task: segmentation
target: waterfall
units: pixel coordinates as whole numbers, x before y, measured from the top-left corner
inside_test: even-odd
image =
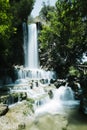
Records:
[[[28,55],[27,53],[28,57],[27,55],[28,60],[27,58],[28,63],[27,67],[30,69],[38,69],[39,67],[38,53],[38,48],[37,35],[37,28],[36,24],[32,24],[28,25]]]
[[[63,102],[68,101],[73,101],[74,99],[74,93],[70,87],[66,86],[67,87],[63,86],[60,86],[59,89],[57,89],[54,93],[54,99],[57,100],[62,100],[62,102],[65,101]]]
[[[31,24],[28,25],[28,35],[27,32],[27,27],[26,23],[23,23],[23,31],[24,43],[23,47],[24,51],[24,66],[30,69],[38,69],[39,67],[38,53],[38,49],[37,34],[37,27],[35,23]]]
[[[18,79],[43,79],[48,81],[49,84],[51,79],[55,79],[56,78],[55,73],[54,71],[46,71],[40,68],[39,60],[38,47],[38,29],[36,24],[34,23],[26,25],[26,23],[23,23],[23,30],[24,42],[23,46],[24,52],[24,65],[22,66],[15,66],[15,70],[17,70],[18,75]]]
[[[72,89],[70,88],[72,87],[66,86],[61,86],[57,89],[54,89],[52,90],[53,94],[53,98],[49,100],[47,100],[45,99],[46,102],[43,104],[36,107],[35,112],[36,116],[41,115],[48,113],[52,114],[56,114],[60,113],[58,114],[63,114],[65,113],[65,109],[72,108],[74,108],[78,106],[79,104],[79,100],[75,100],[74,95],[74,93]]]

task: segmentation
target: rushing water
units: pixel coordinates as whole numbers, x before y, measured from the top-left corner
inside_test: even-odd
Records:
[[[35,87],[35,88],[30,90],[26,85],[26,87],[25,91],[30,95],[31,93],[31,98],[34,98],[35,100],[35,105],[37,106],[34,106],[35,110],[34,116],[33,114],[31,118],[26,126],[25,130],[45,130],[43,129],[50,130],[87,130],[87,117],[80,112],[79,109],[79,101],[75,100],[74,98],[74,94],[71,88],[67,86],[60,86],[58,89],[54,88],[51,89],[53,93],[53,98],[50,99],[47,94],[46,87],[46,85],[44,89],[44,86]],[[24,92],[24,89],[23,91],[21,86],[21,89],[17,90],[18,89],[14,90],[15,92],[22,91]],[[18,87],[19,89],[19,86]]]
[[[35,114],[38,115],[43,115],[47,113],[54,114],[59,114],[57,113],[61,114],[59,113],[64,114],[65,112],[65,107],[70,108],[74,108],[78,106],[79,105],[79,101],[74,99],[74,93],[72,89],[70,87],[66,86],[60,86],[59,89],[54,89],[52,90],[53,96],[53,97],[54,98],[50,99],[47,97],[48,100],[45,100],[45,104],[40,105],[37,109],[36,107]]]
[[[28,69],[38,69],[39,67],[38,53],[38,48],[37,35],[37,28],[36,24],[32,24],[28,25],[29,30],[28,28],[28,30],[29,34],[28,32],[28,52],[27,56],[28,54],[27,59],[28,57],[27,61],[28,59],[28,65],[26,66],[30,68]]]
[[[87,130],[87,121],[86,117],[79,113],[78,109],[79,105],[79,101],[75,100],[74,98],[74,94],[71,88],[67,86],[62,86],[58,89],[52,89],[53,97],[51,100],[44,90],[44,85],[43,88],[39,88],[40,86],[38,88],[32,89],[29,88],[24,90],[20,89],[21,90],[13,90],[13,92],[19,92],[17,91],[25,92],[32,98],[36,99],[35,102],[34,106],[35,112],[35,120],[31,122],[28,126],[28,129],[26,127],[26,130],[66,130]],[[28,37],[26,35],[25,37],[24,42],[25,65],[24,66],[26,67],[20,67],[18,66],[16,70],[18,71],[18,78],[21,79],[22,82],[27,82],[27,86],[30,87],[29,80],[29,78],[33,80],[38,79],[43,79],[48,80],[48,84],[50,79],[55,79],[55,73],[52,71],[45,71],[41,69],[40,69],[38,57],[38,53],[37,34],[37,29],[36,24],[30,24],[32,25],[28,25]],[[25,35],[27,34],[26,28],[24,24],[24,35]],[[60,123],[64,123],[64,128],[63,125],[63,124]],[[23,84],[24,86],[26,85],[24,84]],[[38,120],[37,118],[38,116]],[[63,116],[60,116],[61,115]]]
[[[33,121],[32,129],[33,127],[34,129],[35,130],[44,130],[46,125],[46,129],[49,130],[87,130],[87,116],[82,114],[79,110],[79,101],[74,99],[74,93],[71,88],[67,86],[65,87],[66,86],[62,86],[58,89],[54,89],[53,92],[53,99],[49,100],[42,105],[37,108],[35,112],[37,118],[39,116],[40,116],[38,120],[37,119],[36,117],[37,123],[35,125]],[[49,117],[48,113],[51,114]]]
[[[46,71],[40,68],[39,58],[38,54],[39,56],[38,52],[39,54],[38,49],[38,38],[37,40],[38,32],[37,25],[34,23],[28,25],[28,30],[27,32],[27,27],[25,23],[23,24],[24,44],[23,46],[24,50],[24,60],[25,62],[23,66],[15,66],[15,69],[18,74],[18,79],[24,79],[28,78],[29,79],[46,79],[48,80],[48,84],[51,79],[56,79],[56,75],[54,71]]]

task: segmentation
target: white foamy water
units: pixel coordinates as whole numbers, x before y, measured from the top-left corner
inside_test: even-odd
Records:
[[[60,87],[58,88],[60,89],[55,89],[53,92],[53,99],[50,99],[49,101],[42,105],[36,108],[35,112],[36,116],[41,115],[43,115],[47,113],[54,114],[59,114],[57,113],[61,114],[64,114],[65,112],[65,107],[71,108],[75,107],[79,105],[79,101],[75,100],[74,98],[74,94],[71,88],[69,87],[62,86]]]

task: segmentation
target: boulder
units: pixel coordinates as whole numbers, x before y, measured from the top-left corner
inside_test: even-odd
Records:
[[[0,116],[1,116],[5,115],[8,111],[8,105],[4,104],[0,104]]]

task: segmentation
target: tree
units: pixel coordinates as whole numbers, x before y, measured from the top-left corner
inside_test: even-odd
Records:
[[[29,14],[30,16],[31,11],[32,11],[35,0],[0,0],[0,61],[3,61],[0,64],[0,66],[5,67],[3,66],[7,67],[5,66],[10,66],[15,63],[15,64],[19,64],[23,63],[23,50],[22,46],[23,40],[22,28],[22,24],[24,21],[27,22],[27,18]]]
[[[56,70],[60,76],[63,76],[67,74],[71,66],[76,66],[74,65],[78,64],[79,60],[81,60],[82,54],[87,51],[87,33],[86,29],[87,23],[87,18],[86,14],[83,18],[83,14],[84,14],[82,10],[83,10],[81,4],[82,1],[78,2],[78,0],[70,0],[72,1],[66,0],[58,0],[56,3],[56,7],[54,11],[48,13],[50,18],[47,22],[50,23],[44,26],[43,25],[43,29],[41,32],[40,38],[41,44],[40,46],[42,54],[45,53],[47,58],[47,60],[45,64],[49,65],[50,68],[54,68],[54,70]],[[85,17],[85,21],[84,19]],[[48,60],[49,59],[51,60]]]
[[[12,54],[11,58],[12,64],[23,64],[24,60],[23,59],[24,54],[23,51],[23,31],[22,26],[23,22],[26,22],[27,24],[27,19],[31,12],[32,11],[35,0],[17,0],[19,1],[15,0],[11,0],[10,2],[12,15],[14,16],[13,18],[13,22],[12,20],[13,25],[16,29],[15,33],[12,33],[11,39],[9,39],[13,42],[11,43],[12,45]]]
[[[48,2],[48,5],[45,4],[45,2],[43,2],[43,6],[39,14],[39,16],[40,18],[46,20],[44,21],[48,21],[50,18],[48,16],[49,12],[53,12],[55,8],[54,6],[50,6]]]
[[[31,12],[32,11],[35,0],[10,0],[11,10],[12,13],[14,17],[13,23],[15,27],[16,26],[17,27],[18,26],[24,22],[27,22],[27,19]]]
[[[10,5],[8,0],[0,0],[0,62],[1,60],[0,66],[4,66],[6,64],[7,60],[7,59],[9,55],[10,44],[8,43],[10,43],[9,40],[11,33],[14,28],[12,26],[12,21],[13,17],[10,11]]]

